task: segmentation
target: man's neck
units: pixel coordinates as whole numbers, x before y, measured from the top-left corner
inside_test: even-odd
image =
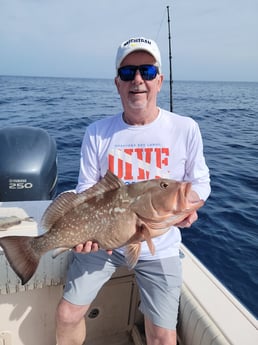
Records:
[[[123,115],[123,119],[127,124],[132,125],[136,125],[140,126],[141,125],[145,125],[150,123],[154,121],[158,116],[159,112],[159,108],[158,107],[151,111],[149,111],[146,109],[141,110],[137,109],[136,111],[124,112]]]

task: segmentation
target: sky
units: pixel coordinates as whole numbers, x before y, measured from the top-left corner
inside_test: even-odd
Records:
[[[141,36],[154,39],[159,46],[162,57],[162,69],[165,79],[169,79],[169,64],[167,6],[169,6],[171,31],[173,80],[226,81],[258,81],[258,0],[252,0],[169,0],[132,0],[128,1],[116,0],[0,0],[0,75],[48,76],[94,78],[113,78],[115,74],[114,64],[117,47],[128,38]]]

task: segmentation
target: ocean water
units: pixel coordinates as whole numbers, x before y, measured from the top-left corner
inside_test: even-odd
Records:
[[[176,113],[194,118],[199,124],[203,136],[205,156],[211,175],[212,193],[205,205],[199,212],[199,220],[189,229],[182,229],[183,242],[257,318],[258,316],[258,149],[258,83],[200,82],[174,81],[173,86],[173,108]],[[43,128],[56,139],[58,154],[58,193],[75,187],[78,174],[81,142],[86,126],[100,118],[117,113],[121,110],[120,100],[112,80],[89,79],[24,77],[0,76],[0,128],[7,126],[22,126],[27,125]],[[169,85],[166,81],[159,96],[159,106],[169,110]]]

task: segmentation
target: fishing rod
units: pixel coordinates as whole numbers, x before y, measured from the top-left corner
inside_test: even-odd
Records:
[[[167,12],[168,28],[168,32],[169,50],[169,69],[170,75],[169,79],[170,91],[169,96],[170,94],[170,110],[172,113],[173,109],[173,99],[172,92],[173,94],[172,86],[173,82],[172,75],[172,56],[171,39],[171,34],[170,21],[169,6],[167,6]]]

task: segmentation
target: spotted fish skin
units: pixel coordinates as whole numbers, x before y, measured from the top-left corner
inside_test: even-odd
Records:
[[[54,250],[53,255],[54,256],[79,244],[90,240],[98,243],[100,248],[108,250],[126,246],[125,254],[128,264],[132,268],[137,262],[141,248],[141,242],[146,240],[151,253],[154,254],[155,249],[151,238],[164,234],[171,226],[180,222],[193,212],[203,205],[203,201],[193,203],[189,202],[188,197],[192,184],[185,182],[180,182],[168,179],[154,179],[127,185],[108,170],[103,179],[87,190],[79,194],[71,192],[62,193],[47,208],[41,220],[41,228],[46,232],[42,235],[37,237],[21,236],[9,236],[0,238],[0,243],[11,266],[24,284],[32,277],[36,270],[42,255],[50,250]]]

